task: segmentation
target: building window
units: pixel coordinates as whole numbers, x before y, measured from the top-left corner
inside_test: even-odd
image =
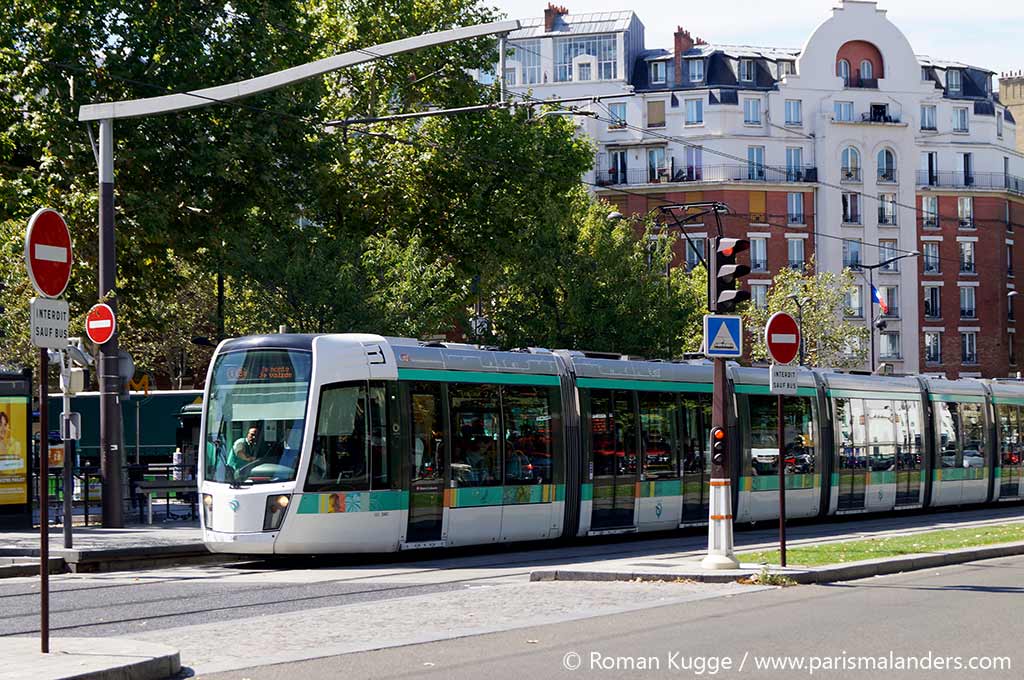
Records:
[[[1014,247],[1012,243],[1006,243],[1007,252],[1007,262],[1006,260],[1007,268],[1007,274],[1010,278],[1014,276],[1014,270],[1013,263],[1014,259],[1013,254]]]
[[[651,84],[662,84],[666,83],[666,62],[662,61],[654,61],[650,65]]]
[[[748,180],[752,180],[761,181],[765,180],[765,158],[764,160],[765,147],[761,146],[750,146],[748,149]]]
[[[627,175],[627,163],[628,151],[621,149],[610,151],[611,163],[609,170],[609,181],[613,184],[625,184],[628,182]]]
[[[844,312],[846,317],[855,318],[863,318],[863,299],[862,286],[858,285],[854,285],[845,295],[844,304],[845,308]]]
[[[582,62],[577,65],[577,80],[583,82],[592,80],[592,65],[588,62]]]
[[[882,312],[882,316],[894,318],[899,316],[899,290],[898,286],[881,286],[878,291],[881,298],[886,304],[886,311]]]
[[[788,192],[787,203],[788,223],[791,225],[801,225],[805,224],[804,201],[804,196],[803,192]]]
[[[750,284],[751,299],[755,308],[760,309],[766,309],[768,305],[767,300],[767,294],[768,286],[764,284]]]
[[[930,67],[921,67],[921,81],[924,82],[929,81],[932,79],[931,75],[931,71]]]
[[[612,122],[608,124],[610,128],[624,128],[627,124],[627,107],[626,103],[619,102],[609,104],[609,110],[611,114]]]
[[[936,130],[936,105],[921,105],[921,130]]]
[[[978,363],[977,346],[977,332],[961,332],[962,362],[964,364],[976,365]]]
[[[843,192],[842,196],[843,222],[849,224],[861,224],[860,193],[850,192]]]
[[[1015,321],[1015,308],[1014,301],[1017,296],[1015,295],[1007,295],[1007,319],[1010,321]]]
[[[865,59],[861,61],[860,68],[860,76],[861,80],[869,80],[873,78],[873,65],[870,61]]]
[[[789,268],[796,270],[803,270],[805,266],[804,243],[804,239],[787,239],[787,246],[788,264]]]
[[[574,37],[554,38],[553,43],[555,59],[555,82],[570,82],[573,78],[573,60],[581,56],[590,56],[595,58],[597,62],[597,79],[602,80],[613,80],[617,78],[617,36],[613,34]]]
[[[881,358],[895,359],[899,359],[901,355],[900,337],[900,333],[896,331],[880,332],[880,354]]]
[[[802,125],[802,100],[786,100],[785,105],[785,124],[791,126],[798,126]]]
[[[949,69],[947,72],[947,88],[950,93],[955,93],[959,94],[961,90],[961,74],[960,70],[954,69]]]
[[[853,118],[853,102],[834,102],[835,118],[836,121],[845,122],[852,122]]]
[[[1004,112],[998,112],[996,119],[996,127],[997,137],[1002,138],[1004,134]]]
[[[686,181],[700,181],[702,178],[702,164],[703,149],[699,146],[687,146],[685,155],[686,163]]]
[[[753,82],[755,78],[755,64],[754,60],[748,59],[741,59],[739,63],[739,80],[745,82]]]
[[[861,159],[859,151],[855,147],[849,146],[842,151],[841,160],[842,167],[841,172],[841,181],[852,182],[859,182],[861,179]]]
[[[686,125],[703,125],[703,99],[686,99]]]
[[[763,238],[751,238],[750,243],[751,271],[767,271],[767,257],[766,253],[767,239]]]
[[[837,74],[843,81],[844,85],[848,85],[850,78],[850,63],[845,59],[840,59],[837,64]]]
[[[893,151],[889,149],[883,149],[878,153],[877,160],[877,174],[878,182],[885,183],[892,183],[896,182],[896,157]]]
[[[937,286],[926,286],[924,289],[924,314],[927,319],[940,319],[942,315],[941,310],[941,288]]]
[[[687,241],[686,250],[686,267],[687,271],[691,271],[702,264],[702,258],[704,254],[705,246],[705,239],[692,237]]]
[[[938,197],[932,196],[922,196],[922,214],[923,226],[927,228],[936,228],[939,226],[938,217]]]
[[[744,98],[744,123],[748,125],[761,125],[761,100],[758,98]]]
[[[965,133],[969,131],[968,120],[968,109],[965,107],[955,107],[953,110],[953,128],[954,132],[958,132]]]
[[[929,274],[935,274],[940,273],[940,246],[939,242],[930,241],[923,243],[923,265],[924,273]]]
[[[647,149],[648,163],[648,178],[650,182],[657,182],[663,178],[667,179],[666,152],[665,147],[655,147]]]
[[[803,170],[802,147],[786,147],[786,180],[792,182],[803,181]]]
[[[975,273],[975,242],[960,242],[960,273]]]
[[[897,255],[897,241],[892,239],[881,239],[879,242],[879,261],[883,262],[894,259]],[[895,272],[899,270],[899,262],[892,262],[880,268],[883,272]]]
[[[925,332],[925,362],[929,364],[937,364],[941,362],[941,332]]]
[[[897,215],[896,194],[892,193],[879,194],[878,219],[879,226],[893,226],[897,225]]]
[[[958,197],[958,209],[959,227],[966,229],[973,229],[975,226],[973,219],[973,197],[966,196]]]
[[[510,43],[511,58],[518,61],[523,85],[537,84],[541,82],[541,49],[539,40],[529,40],[514,43]]]
[[[688,62],[688,69],[689,81],[692,83],[699,83],[703,81],[704,77],[704,63],[703,59],[690,59]]]
[[[780,77],[788,75],[792,75],[796,73],[795,68],[795,62],[791,61],[778,61],[779,71]]]
[[[1015,333],[1009,333],[1008,336],[1008,340],[1007,344],[1008,348],[1008,359],[1010,365],[1016,365],[1015,340]]]
[[[959,288],[960,302],[960,315],[962,319],[977,319],[977,314],[975,296],[975,287],[962,286]]]
[[[843,242],[843,266],[846,268],[859,269],[862,263],[861,254],[861,248],[862,244],[859,239],[845,239]]]
[[[513,67],[510,68],[508,66],[504,71],[504,82],[507,87],[512,87],[516,86],[516,69]]]
[[[647,127],[652,128],[665,127],[665,100],[658,101],[647,101]]]

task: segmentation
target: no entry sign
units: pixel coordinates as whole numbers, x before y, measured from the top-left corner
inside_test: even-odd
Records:
[[[114,333],[115,327],[115,319],[113,311],[107,304],[100,303],[91,308],[86,317],[85,323],[87,335],[92,342],[100,346],[110,340]]]
[[[60,297],[68,285],[73,260],[70,235],[63,217],[52,209],[42,208],[31,216],[25,238],[25,259],[29,277],[34,287],[40,295],[50,298]]]
[[[796,321],[790,314],[783,312],[777,312],[771,316],[766,326],[765,339],[769,355],[774,362],[785,365],[791,363],[798,355],[800,343],[800,330]]]

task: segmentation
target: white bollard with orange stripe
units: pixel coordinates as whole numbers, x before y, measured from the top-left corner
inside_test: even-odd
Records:
[[[731,481],[726,475],[710,479],[709,530],[708,555],[701,561],[701,566],[706,569],[739,569],[739,563],[734,557]],[[723,471],[724,457],[728,455],[724,428],[716,427],[711,431],[713,473]]]

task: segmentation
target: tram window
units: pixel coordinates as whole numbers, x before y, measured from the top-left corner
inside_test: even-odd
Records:
[[[349,384],[326,387],[321,393],[319,411],[311,461],[306,486],[306,491],[349,490],[367,490],[369,486],[369,474],[367,452],[367,388],[365,383]]]
[[[555,461],[555,444],[558,424],[553,412],[552,403],[553,392],[551,388],[528,386],[511,386],[502,388],[503,421],[505,430],[505,485],[552,484]]]
[[[997,416],[999,421],[1000,441],[1000,461],[1003,466],[1010,466],[1017,465],[1020,459],[1019,452],[1018,410],[1016,406],[1006,405],[997,405]]]
[[[709,440],[710,408],[710,402],[705,396],[687,395],[682,398],[684,434],[683,439],[683,473],[699,473],[704,469],[705,465],[704,453]]]
[[[388,415],[386,389],[384,383],[370,383],[368,401],[369,406],[368,415],[368,444],[370,455],[370,468],[372,476],[371,489],[390,489],[394,472],[391,464],[387,413]]]
[[[860,399],[836,399],[834,403],[839,461],[839,468],[853,470],[866,468],[868,464],[866,457],[867,431],[864,410],[864,402]]]
[[[958,467],[957,459],[958,455],[958,435],[960,427],[958,404],[950,402],[935,402],[935,409],[938,438],[937,454],[940,458],[938,465],[943,468],[953,468]]]
[[[962,445],[963,459],[962,466],[967,467],[982,467],[986,466],[985,457],[986,450],[985,443],[985,418],[982,403],[960,403],[962,430]]]
[[[442,408],[441,385],[435,382],[413,383],[410,387],[412,415],[413,479],[441,479],[444,475],[445,445],[445,428]]]
[[[870,469],[876,471],[895,470],[895,439],[894,422],[896,418],[892,401],[868,399],[864,401],[865,416],[868,440],[867,442],[870,462]]]
[[[591,442],[595,476],[604,476],[624,474],[636,474],[636,419],[633,407],[632,393],[623,391],[593,390],[591,394]]]
[[[499,388],[494,385],[450,384],[448,389],[450,406],[452,439],[451,479],[458,486],[500,486],[502,482],[502,472],[500,463]]]
[[[795,474],[809,474],[815,471],[815,463],[812,404],[808,398],[783,397],[784,439],[782,449],[787,473]],[[769,475],[778,474],[778,413],[777,396],[756,396],[750,395],[748,399],[750,422],[750,441],[749,446],[753,475]]]
[[[643,474],[646,479],[677,478],[679,473],[678,432],[678,407],[675,395],[644,392],[639,393],[641,433],[643,448]]]
[[[900,470],[915,470],[921,468],[921,415],[919,402],[911,401],[894,401],[895,415],[896,441],[898,464]]]

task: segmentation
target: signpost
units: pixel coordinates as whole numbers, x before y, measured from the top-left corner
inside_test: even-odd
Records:
[[[785,427],[783,401],[783,395],[796,395],[798,387],[797,382],[797,370],[789,366],[799,353],[801,332],[798,324],[792,316],[784,312],[777,312],[770,317],[765,329],[765,340],[768,352],[773,361],[770,371],[770,392],[777,395],[777,433],[778,455],[777,459],[779,490],[779,520],[780,564],[783,568],[787,565],[785,523],[786,513],[785,472]]]
[[[48,392],[48,349],[59,349],[67,345],[68,305],[64,300],[57,300],[64,292],[69,282],[73,260],[70,234],[62,216],[52,209],[42,208],[33,214],[29,221],[25,237],[25,261],[29,279],[41,298],[33,298],[30,304],[30,321],[32,344],[40,348],[39,392],[40,434],[38,476],[39,482],[40,536],[41,653],[49,653],[49,589],[48,576],[49,560],[48,541],[49,505],[47,440],[48,436],[47,410]]]

